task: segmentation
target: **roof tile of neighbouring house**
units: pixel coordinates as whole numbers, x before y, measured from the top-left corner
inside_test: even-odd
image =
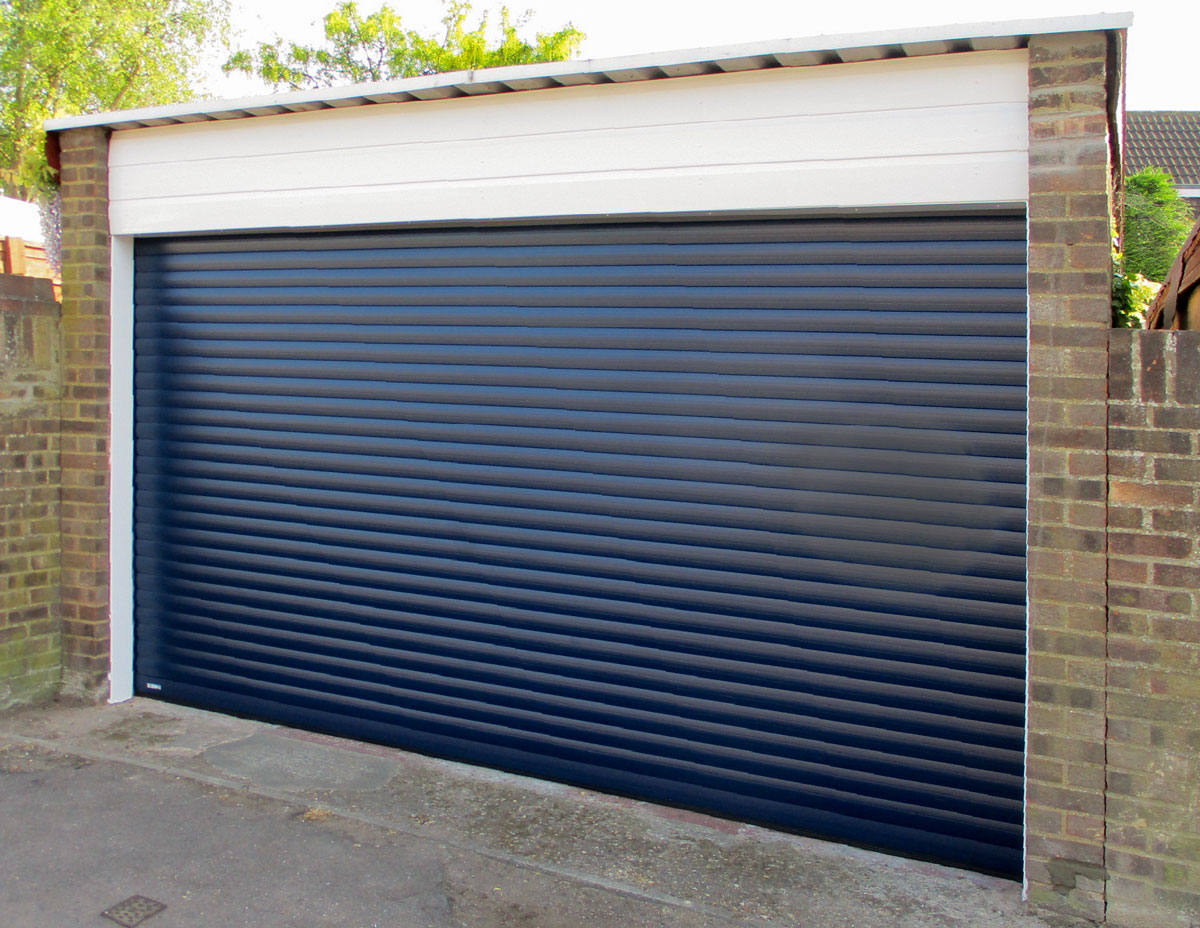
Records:
[[[1128,171],[1135,172],[1146,167],[1157,167],[1169,172],[1177,186],[1200,186],[1200,111],[1131,111],[1126,113],[1126,162]]]

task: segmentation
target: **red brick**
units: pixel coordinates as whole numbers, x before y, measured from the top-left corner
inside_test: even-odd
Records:
[[[1188,617],[1175,618],[1168,616],[1155,616],[1151,621],[1151,629],[1154,636],[1159,639],[1188,642],[1200,645],[1200,614],[1192,612]]]
[[[1068,192],[1084,189],[1101,189],[1107,181],[1107,170],[1105,166],[1095,165],[1059,167],[1032,172],[1030,179],[1030,193],[1047,192]],[[1064,228],[1053,233],[1052,241],[1067,243],[1100,242],[1105,240],[1100,235],[1095,220],[1079,220],[1060,224]],[[1105,120],[1103,116],[1089,117],[1087,122],[1080,123],[1081,128],[1089,122]],[[1031,150],[1038,151],[1041,146],[1031,146]],[[1045,240],[1040,237],[1031,240],[1036,241]]]
[[[1122,559],[1113,559],[1109,566],[1109,579],[1115,582],[1126,584],[1143,584],[1147,581],[1149,574],[1149,565],[1143,562],[1133,561]]]
[[[1104,796],[1092,790],[1075,790],[1037,782],[1028,784],[1027,791],[1028,801],[1044,807],[1070,812],[1104,815]],[[1039,838],[1037,843],[1043,845],[1047,842],[1045,838]]]
[[[1108,421],[1110,426],[1135,427],[1147,428],[1150,424],[1150,410],[1147,406],[1128,404],[1115,404],[1111,402],[1108,405]],[[1112,383],[1110,378],[1110,389]]]
[[[1200,589],[1200,567],[1192,567],[1184,565],[1167,565],[1161,564],[1154,567],[1154,581],[1157,585],[1170,588],[1181,588],[1191,590]]]
[[[1042,64],[1078,60],[1101,60],[1107,56],[1107,45],[1102,35],[1098,33],[1086,33],[1082,34],[1057,34],[1036,36],[1029,44],[1030,63]]]
[[[1116,451],[1134,451],[1141,454],[1151,453],[1190,454],[1192,445],[1192,435],[1188,432],[1153,429],[1132,429],[1110,428],[1108,434],[1109,448]]]
[[[1032,526],[1029,538],[1030,546],[1042,547],[1057,551],[1099,552],[1103,550],[1105,537],[1103,532],[1054,527]]]
[[[1126,503],[1152,507],[1177,507],[1190,505],[1194,496],[1189,488],[1180,486],[1150,485],[1124,481],[1109,481],[1109,500],[1114,503]]]
[[[1110,550],[1115,554],[1180,559],[1188,557],[1193,549],[1191,539],[1171,536],[1151,535],[1113,532],[1109,534]]]
[[[1160,458],[1155,461],[1154,473],[1157,480],[1168,481],[1184,482],[1194,487],[1200,484],[1200,460],[1188,456],[1188,458]],[[1166,434],[1174,435],[1179,434],[1185,437],[1185,448],[1178,453],[1185,454],[1191,454],[1190,445],[1194,438],[1192,434],[1171,432]]]

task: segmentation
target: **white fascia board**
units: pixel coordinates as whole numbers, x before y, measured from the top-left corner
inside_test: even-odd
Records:
[[[255,115],[246,111],[255,109],[329,107],[351,99],[358,101],[377,95],[416,96],[443,88],[489,84],[500,87],[511,81],[566,78],[570,84],[583,75],[603,75],[609,72],[662,71],[699,63],[716,64],[721,61],[759,59],[768,64],[774,56],[794,56],[813,52],[860,48],[890,48],[933,43],[1002,37],[1127,29],[1132,21],[1132,13],[1106,13],[1081,16],[918,27],[894,30],[771,40],[715,47],[657,52],[616,58],[575,60],[436,74],[398,80],[225,100],[201,101],[105,113],[56,118],[44,122],[48,132],[92,126],[131,127],[154,121],[178,122],[187,119],[216,119]]]

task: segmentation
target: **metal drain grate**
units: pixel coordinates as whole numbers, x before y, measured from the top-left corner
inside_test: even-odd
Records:
[[[126,928],[135,928],[143,922],[166,909],[166,905],[143,896],[135,895],[120,902],[101,913],[102,917],[109,919]]]

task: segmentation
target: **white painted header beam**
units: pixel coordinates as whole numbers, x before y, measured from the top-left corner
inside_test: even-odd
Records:
[[[849,63],[826,68],[785,68],[701,75],[677,80],[586,85],[510,95],[427,101],[420,106],[381,105],[117,132],[110,144],[110,225],[115,236],[554,217],[1024,202],[1027,197],[1028,51],[1019,49]]]

